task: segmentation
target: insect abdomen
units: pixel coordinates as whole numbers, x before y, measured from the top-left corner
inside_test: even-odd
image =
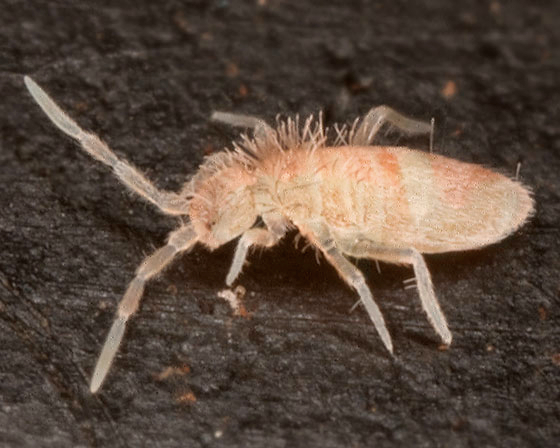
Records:
[[[336,233],[346,238],[366,238],[393,247],[414,247],[422,252],[429,253],[472,249],[499,241],[521,226],[533,210],[533,201],[527,189],[517,182],[480,166],[457,161],[446,157],[400,147],[340,147],[318,149],[310,159],[303,156],[286,180],[279,185],[278,196],[294,220],[323,218]],[[291,162],[298,158],[296,154],[291,154]]]
[[[522,225],[533,210],[533,201],[527,189],[519,183],[481,166],[462,162],[442,156],[404,149],[397,151],[413,224],[419,240],[415,247],[424,252],[441,252],[472,249],[494,243],[504,238]]]

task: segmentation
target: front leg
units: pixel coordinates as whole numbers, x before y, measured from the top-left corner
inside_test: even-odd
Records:
[[[210,120],[220,122],[235,127],[241,127],[253,129],[255,137],[259,138],[263,138],[269,135],[273,132],[272,128],[263,120],[257,117],[247,115],[218,111],[212,113]]]
[[[337,246],[337,242],[333,238],[328,228],[325,224],[318,222],[313,223],[307,223],[303,226],[298,226],[303,234],[316,246],[322,251],[326,258],[347,284],[356,290],[387,350],[393,355],[393,346],[391,338],[380,310],[374,299],[361,271],[346,259],[343,254]]]
[[[263,217],[267,228],[252,228],[245,232],[241,237],[238,243],[231,266],[226,278],[226,285],[231,286],[241,271],[244,263],[246,259],[248,250],[251,246],[270,247],[274,245],[283,237],[286,232],[287,227],[287,223],[283,218],[269,219]]]

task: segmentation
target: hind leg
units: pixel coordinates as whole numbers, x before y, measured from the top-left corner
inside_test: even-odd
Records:
[[[353,134],[349,143],[355,146],[366,146],[370,145],[377,133],[386,122],[395,127],[405,134],[413,135],[418,134],[433,134],[433,125],[429,123],[404,116],[388,106],[383,105],[371,109],[364,117],[356,130]]]
[[[399,264],[409,264],[413,266],[417,286],[422,306],[427,315],[428,319],[432,326],[446,345],[451,344],[452,336],[448,326],[447,321],[442,311],[434,291],[430,274],[426,264],[420,252],[413,248],[400,249],[396,248],[389,248],[378,245],[368,240],[362,240],[357,243],[347,244],[341,249],[347,254],[354,257],[376,259]]]

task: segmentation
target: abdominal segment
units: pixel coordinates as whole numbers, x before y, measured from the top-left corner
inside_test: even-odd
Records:
[[[275,186],[276,197],[288,218],[296,222],[322,219],[338,234],[353,238],[357,235],[390,247],[413,247],[422,252],[430,253],[472,249],[499,241],[520,227],[533,210],[533,202],[527,189],[517,182],[478,165],[465,163],[445,157],[399,147],[342,147],[338,148],[323,148],[296,163],[297,155],[290,157],[293,168],[289,176]]]

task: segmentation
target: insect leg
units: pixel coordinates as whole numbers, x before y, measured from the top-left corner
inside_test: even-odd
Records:
[[[391,338],[386,326],[384,319],[378,306],[375,302],[362,273],[356,266],[349,262],[338,248],[336,243],[326,225],[315,223],[310,224],[306,223],[305,227],[300,229],[323,253],[326,258],[335,268],[344,281],[350,286],[356,290],[387,350],[393,355],[393,346]],[[310,231],[305,231],[306,227]]]
[[[224,112],[216,111],[212,113],[210,120],[220,122],[235,127],[241,127],[253,129],[256,138],[263,137],[271,134],[272,128],[262,119],[253,116]]]
[[[167,214],[178,215],[185,214],[188,210],[186,201],[176,193],[159,190],[136,169],[126,161],[120,159],[97,135],[85,131],[73,120],[50,98],[48,94],[29,77],[25,76],[24,81],[27,88],[37,103],[54,124],[65,133],[79,142],[84,150],[92,157],[111,167],[118,178],[128,187],[158,207]]]
[[[448,326],[447,321],[442,311],[434,291],[430,274],[424,259],[419,251],[413,248],[401,249],[378,246],[367,240],[361,240],[358,242],[343,248],[344,252],[354,257],[365,258],[379,259],[395,263],[412,264],[414,271],[418,290],[422,306],[427,315],[429,321],[435,330],[440,336],[446,345],[451,344],[452,336]]]
[[[191,248],[196,242],[196,235],[191,226],[184,226],[170,234],[167,245],[158,249],[144,260],[137,270],[135,278],[130,283],[124,295],[119,304],[116,317],[110,330],[96,365],[90,384],[90,390],[93,394],[99,389],[107,374],[124,334],[126,323],[130,316],[137,311],[146,281],[158,274],[168,265],[177,254]]]
[[[385,105],[381,105],[372,109],[366,114],[361,123],[351,137],[349,144],[357,146],[366,146],[370,145],[376,134],[386,122],[394,126],[404,133],[412,135],[417,134],[430,134],[432,131],[432,124],[407,117],[397,112],[393,109]]]
[[[452,336],[445,318],[435,294],[430,274],[424,259],[419,251],[413,248],[407,250],[408,254],[401,260],[405,262],[406,260],[413,265],[414,271],[417,281],[417,285],[422,305],[428,317],[428,319],[445,344],[450,345],[452,341]]]
[[[252,246],[270,247],[276,244],[284,235],[286,231],[286,225],[283,219],[273,220],[263,217],[268,228],[252,228],[245,232],[241,237],[238,243],[231,266],[226,278],[226,285],[231,286],[241,271],[247,256],[248,249]]]

